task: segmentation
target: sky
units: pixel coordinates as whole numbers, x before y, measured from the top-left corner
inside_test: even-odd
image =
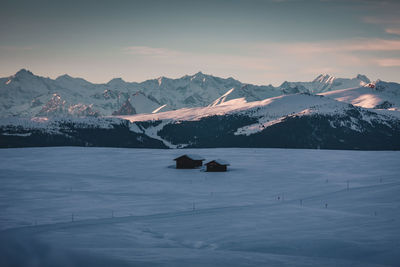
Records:
[[[1,0],[0,5],[0,77],[14,75],[20,68],[26,68],[38,75],[54,78],[63,74],[80,77],[92,82],[103,83],[119,76],[126,81],[142,81],[162,76],[176,78],[199,71],[221,77],[232,77],[246,83],[279,85],[285,81],[308,81],[314,79],[318,74],[327,73],[337,77],[354,77],[359,73],[367,75],[372,80],[378,79],[400,82],[400,1],[339,0],[220,0],[184,1],[180,0],[110,1],[98,0],[38,1]]]

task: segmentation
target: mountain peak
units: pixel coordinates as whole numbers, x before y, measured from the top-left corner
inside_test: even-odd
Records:
[[[64,74],[59,76],[55,79],[58,80],[70,80],[74,78],[72,77],[67,74]]]
[[[321,78],[322,77],[326,78],[327,77],[331,77],[331,75],[327,73],[322,73],[318,75],[317,78]]]
[[[118,85],[123,83],[127,83],[121,78],[114,78],[112,79],[106,84],[110,85],[115,84],[113,85]]]
[[[207,76],[210,76],[203,73],[200,71],[196,73],[190,77],[190,81],[196,80],[200,80],[204,82]]]
[[[24,69],[20,69],[15,75],[15,77],[31,76],[35,75],[30,71],[26,69],[22,68]]]
[[[356,77],[356,79],[358,79],[366,83],[370,83],[371,82],[370,80],[366,75],[358,74]]]
[[[335,78],[335,77],[330,75],[326,73],[325,74],[321,74],[316,77],[313,81],[313,82],[326,83],[332,83]]]
[[[205,75],[202,71],[198,71],[198,72],[192,75],[191,77],[194,78],[202,78],[206,76],[210,76],[206,74]]]

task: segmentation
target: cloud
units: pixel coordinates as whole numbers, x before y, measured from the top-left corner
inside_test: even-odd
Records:
[[[398,53],[400,50],[400,40],[372,39],[364,39],[356,39],[318,42],[304,42],[282,43],[267,43],[249,44],[247,49],[253,51],[254,55],[258,54],[271,59],[273,63],[282,67],[288,64],[300,64],[305,67],[301,69],[293,69],[297,72],[308,73],[314,72],[317,73],[321,72],[334,73],[342,69],[353,67],[354,68],[362,68],[366,66],[376,66],[381,67],[390,64],[394,65],[387,60],[382,59],[390,53]],[[384,60],[377,62],[376,58]]]
[[[332,55],[349,63],[357,64],[361,62],[359,56],[354,52],[395,52],[400,51],[400,40],[393,40],[374,38],[361,38],[357,39],[317,42],[301,42],[279,43],[248,43],[235,46],[240,51],[236,54],[190,52],[176,50],[165,48],[159,48],[144,46],[130,46],[123,49],[124,53],[140,56],[155,58],[163,58],[196,62],[212,62],[212,64],[223,65],[229,64],[238,65],[245,67],[263,70],[271,70],[271,59],[280,57],[285,58],[291,57],[300,59],[314,56],[318,54]],[[242,55],[249,51],[251,55]]]
[[[400,59],[396,58],[386,58],[382,59],[377,59],[376,61],[379,66],[384,67],[400,67]]]
[[[181,54],[181,52],[164,48],[156,48],[145,46],[130,46],[123,48],[123,49],[125,53],[133,55],[151,56],[156,57],[171,57],[176,56]]]
[[[371,68],[400,67],[400,62],[395,55],[392,59],[392,54],[397,54],[400,49],[400,40],[391,40],[375,38],[371,39],[363,38],[356,39],[315,42],[285,42],[279,43],[275,42],[258,43],[226,44],[227,50],[211,53],[199,50],[187,51],[156,47],[140,46],[130,46],[123,49],[123,53],[131,55],[141,60],[141,65],[151,69],[155,66],[160,69],[168,68],[170,74],[181,73],[188,73],[201,70],[219,75],[237,75],[236,78],[240,79],[242,75],[254,83],[261,84],[270,83],[279,84],[284,80],[296,80],[299,76],[310,79],[321,73],[329,73],[333,75],[342,75],[347,72],[367,70],[368,72]]]
[[[400,50],[400,40],[373,39],[359,38],[359,39],[313,42],[256,43],[239,45],[239,50],[250,51],[256,57],[267,59],[270,65],[284,73],[285,72],[300,73],[307,75],[312,73],[317,74],[323,72],[335,75],[345,70],[370,68],[374,67],[383,67],[383,65],[394,64],[387,61],[378,62],[376,58],[381,59],[393,56],[390,54],[398,54]]]
[[[258,70],[263,70],[265,71],[274,69],[268,64],[268,60],[264,58],[236,55],[232,55],[209,53],[197,53],[181,51],[164,48],[157,48],[145,46],[130,46],[122,49],[127,54],[146,57],[150,59],[161,61],[165,60],[169,60],[170,64],[191,65],[197,64],[200,65],[212,65],[217,67],[244,68]]]
[[[341,41],[320,42],[308,43],[307,42],[301,43],[292,43],[280,45],[281,48],[290,53],[301,54],[319,53],[342,52],[351,52],[380,51],[400,51],[400,40],[393,40],[379,39],[376,38],[372,39],[357,39]]]
[[[391,34],[400,35],[400,28],[389,28],[385,29],[386,32]]]
[[[358,40],[356,41],[343,44],[338,44],[337,50],[338,48],[339,52],[340,50],[345,51],[352,51],[350,52],[357,51],[400,51],[400,40],[396,40],[376,39],[364,39],[362,40]]]
[[[400,35],[400,19],[397,13],[394,17],[393,15],[378,17],[363,17],[363,21],[370,24],[381,25],[386,33],[398,35]],[[398,10],[400,7],[399,5],[398,7],[394,8],[394,10]]]

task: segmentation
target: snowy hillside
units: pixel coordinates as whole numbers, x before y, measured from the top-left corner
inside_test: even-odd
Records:
[[[399,112],[381,111],[376,113],[366,110],[356,109],[348,104],[333,100],[326,97],[307,94],[294,94],[292,95],[286,95],[249,103],[242,99],[231,100],[218,105],[201,108],[184,109],[156,114],[140,114],[132,116],[121,116],[120,118],[127,119],[132,122],[149,121],[163,121],[163,124],[156,123],[155,127],[150,127],[143,129],[143,133],[150,135],[155,138],[159,137],[155,132],[154,128],[160,131],[165,125],[172,124],[181,126],[183,121],[199,121],[204,118],[215,116],[243,116],[250,119],[244,126],[236,129],[235,135],[250,135],[261,132],[273,125],[284,123],[287,119],[292,118],[319,116],[323,116],[330,117],[329,122],[335,129],[336,118],[343,118],[350,115],[349,121],[339,121],[339,125],[344,125],[354,131],[362,132],[364,128],[360,125],[365,122],[380,121],[383,123],[399,122],[400,116]],[[351,115],[352,110],[356,113]]]
[[[231,100],[218,105],[211,105],[207,107],[191,108],[177,110],[173,111],[163,112],[155,114],[139,114],[132,116],[118,116],[121,118],[129,120],[132,122],[139,121],[167,120],[182,121],[198,120],[202,118],[217,115],[227,115],[235,113],[245,114],[256,117],[261,116],[268,116],[274,119],[277,119],[289,115],[295,114],[300,112],[304,112],[311,108],[316,112],[321,113],[325,113],[336,114],[348,108],[348,104],[333,100],[329,98],[307,94],[293,94],[291,95],[284,95],[266,99],[261,101],[247,102],[242,98]]]
[[[26,70],[21,70],[12,76],[0,79],[0,117],[18,116],[22,117],[45,116],[74,116],[78,117],[91,116],[108,116],[114,114],[130,114],[151,113],[184,108],[214,106],[230,100],[242,98],[249,102],[258,101],[277,96],[302,92],[315,94],[335,90],[353,88],[358,88],[371,82],[367,77],[360,75],[351,79],[337,78],[327,75],[319,75],[313,82],[284,82],[279,88],[271,85],[259,86],[242,83],[232,78],[224,79],[199,72],[193,75],[187,75],[177,79],[171,79],[163,77],[138,83],[132,82],[126,82],[119,78],[114,79],[104,84],[93,84],[80,78],[74,78],[67,75],[61,76],[54,80],[38,76]],[[393,83],[397,93],[399,85]]]
[[[294,94],[275,97],[260,101],[247,102],[242,98],[226,101],[221,104],[207,107],[189,108],[151,114],[141,114],[103,118],[83,118],[79,119],[67,118],[46,120],[42,119],[0,119],[0,147],[72,145],[97,146],[178,148],[189,147],[274,147],[303,148],[393,150],[400,149],[400,113],[396,111],[365,109],[357,107],[322,96],[307,94]]]
[[[400,110],[400,84],[394,83],[390,83],[382,81],[378,81],[376,82],[367,84],[361,87],[340,90],[323,93],[324,96],[335,99],[339,101],[350,103],[356,106],[367,108],[381,109]]]
[[[356,77],[350,79],[346,78],[339,78],[332,76],[328,74],[322,74],[317,77],[311,82],[284,82],[280,87],[282,91],[288,94],[295,93],[303,92],[307,92],[315,94],[324,92],[337,90],[358,87],[365,85],[371,82],[365,75],[358,74]]]
[[[64,148],[49,148],[0,149],[1,204],[0,209],[0,260],[2,266],[184,266],[280,266],[285,267],[336,266],[370,267],[399,266],[400,214],[398,210],[400,203],[400,152],[340,151],[272,149],[220,149],[178,150],[86,148]],[[231,163],[227,173],[209,173],[199,170],[178,170],[173,168],[174,158],[185,153],[196,153],[208,159],[223,158]]]

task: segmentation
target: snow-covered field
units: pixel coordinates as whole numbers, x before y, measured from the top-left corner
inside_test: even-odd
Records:
[[[0,149],[0,266],[56,266],[362,266],[400,266],[400,152],[336,151],[318,150],[250,149],[214,149],[168,150],[93,148],[46,148]],[[172,159],[184,153],[198,153],[207,159],[222,158],[232,163],[227,173],[209,173],[199,170],[176,170]]]

